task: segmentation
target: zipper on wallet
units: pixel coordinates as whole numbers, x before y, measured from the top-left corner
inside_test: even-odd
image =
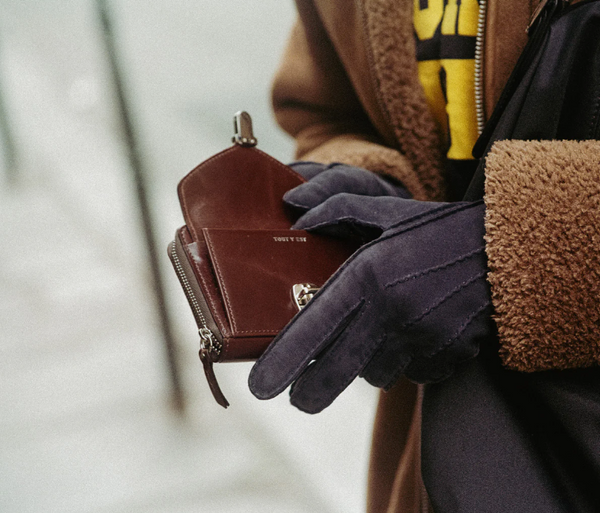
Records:
[[[209,327],[205,316],[200,306],[199,300],[189,279],[186,273],[182,262],[177,251],[177,242],[173,241],[170,248],[170,257],[177,275],[191,308],[199,329],[200,345],[199,355],[209,387],[217,403],[225,408],[230,405],[219,386],[213,367],[213,363],[217,361],[221,353],[222,345]]]

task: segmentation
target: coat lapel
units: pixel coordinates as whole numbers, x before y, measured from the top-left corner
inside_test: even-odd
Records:
[[[370,77],[376,95],[378,107],[392,133],[397,147],[411,162],[414,168],[427,182],[434,176],[438,176],[442,167],[442,155],[440,149],[440,137],[433,118],[427,105],[418,77],[415,42],[412,23],[413,7],[412,0],[356,0],[357,10],[362,19],[363,40],[366,47]]]
[[[506,0],[488,0],[484,46],[484,101],[486,118],[490,115],[527,41],[527,26],[539,0],[510,1]]]

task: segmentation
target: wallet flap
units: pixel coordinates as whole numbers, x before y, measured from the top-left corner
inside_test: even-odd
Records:
[[[293,293],[294,284],[306,284],[321,287],[327,280],[352,253],[347,241],[338,240],[294,230],[236,230],[204,229],[203,232],[221,291],[233,336],[275,336],[291,319],[298,311]]]
[[[194,239],[198,240],[200,230],[206,227],[224,229],[232,227],[239,229],[289,229],[293,223],[292,214],[281,199],[284,193],[302,183],[304,179],[290,168],[258,149],[235,145],[202,163],[181,180],[178,187],[178,192],[184,219]]]

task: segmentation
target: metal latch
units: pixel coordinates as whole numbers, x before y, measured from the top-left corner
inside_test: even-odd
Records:
[[[250,115],[244,111],[239,111],[234,116],[234,133],[233,142],[244,147],[252,147],[257,145],[257,140],[254,136],[252,126],[252,120]]]
[[[292,289],[292,294],[294,298],[298,310],[302,310],[314,296],[319,290],[319,288],[311,284],[295,284]]]

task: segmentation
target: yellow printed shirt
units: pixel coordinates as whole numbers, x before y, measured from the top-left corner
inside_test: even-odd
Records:
[[[466,189],[476,166],[472,156],[472,148],[478,138],[475,101],[475,48],[479,9],[478,0],[414,0],[414,29],[416,41],[419,78],[424,90],[427,101],[443,135],[447,150],[447,181],[451,199],[460,199]]]

